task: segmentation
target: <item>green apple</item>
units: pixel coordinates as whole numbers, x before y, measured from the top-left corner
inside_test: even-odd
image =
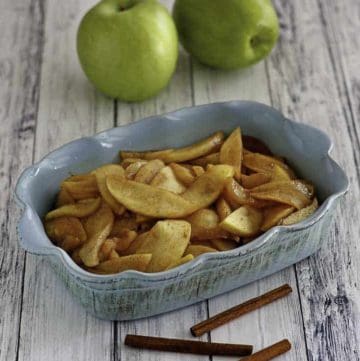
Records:
[[[279,34],[279,28],[277,16],[270,0],[228,0],[224,1],[216,0],[176,0],[173,11],[173,15],[178,30],[180,41],[189,53],[202,63],[217,68],[230,69],[244,67],[254,64],[268,55],[275,44]]]
[[[178,39],[175,25],[167,9],[155,0],[103,0],[87,12],[80,24],[77,36],[77,51],[81,65],[88,79],[102,92],[112,97],[127,101],[140,101],[156,94],[167,85],[175,69],[178,55]]]

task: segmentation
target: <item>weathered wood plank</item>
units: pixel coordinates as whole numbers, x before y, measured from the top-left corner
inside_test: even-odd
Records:
[[[206,303],[204,302],[185,309],[146,319],[130,322],[119,322],[117,330],[118,348],[116,352],[116,359],[123,360],[155,360],[174,361],[183,359],[182,355],[171,353],[165,353],[153,352],[146,350],[139,350],[130,348],[123,345],[124,339],[127,333],[135,333],[147,335],[155,335],[159,336],[185,338],[191,338],[189,330],[194,323],[199,322],[207,317]],[[188,56],[183,52],[181,52],[177,68],[173,78],[169,86],[165,89],[156,97],[139,104],[127,104],[119,102],[118,107],[118,124],[123,125],[150,115],[159,114],[177,109],[181,107],[192,105],[192,99],[190,66]],[[208,357],[202,356],[187,355],[187,360],[208,360]],[[173,1],[171,0],[160,1],[170,9]]]
[[[327,244],[319,253],[297,265],[297,269],[308,350],[308,360],[359,360],[359,314],[360,310],[359,283],[359,247],[358,243],[360,210],[358,202],[359,196],[359,183],[356,160],[353,155],[359,151],[357,143],[353,141],[352,127],[347,126],[348,104],[342,102],[339,82],[343,82],[342,74],[338,70],[331,55],[336,41],[332,36],[326,33],[327,16],[314,0],[300,2],[275,1],[281,21],[282,35],[278,48],[268,63],[272,97],[275,105],[291,117],[303,120],[325,130],[334,141],[335,147],[332,155],[344,166],[351,183],[351,192],[341,204],[336,216],[336,221]],[[344,8],[349,4],[343,4]]]
[[[75,47],[75,34],[81,15],[96,2],[92,0],[75,0],[70,2],[47,2],[45,9],[45,43],[43,55],[38,122],[37,123],[35,159],[38,159],[52,149],[74,138],[92,134],[96,131],[113,126],[113,101],[96,93],[83,74],[78,63]],[[73,299],[42,258],[29,255],[26,262],[23,308],[20,337],[19,360],[108,360],[112,357],[113,337],[112,323],[98,320],[87,314]]]
[[[294,344],[296,351],[292,351],[281,359],[288,360],[306,360],[306,354],[300,306],[298,302],[298,296],[294,268],[291,267],[276,274],[235,291],[209,300],[209,313],[212,315],[265,292],[284,283],[289,283],[294,290],[292,295],[269,306],[265,309],[258,310],[216,330],[211,332],[211,339],[217,341],[248,342],[254,345],[256,350],[287,337]],[[264,62],[248,69],[230,72],[222,71],[215,71],[204,67],[194,62],[194,95],[196,104],[236,99],[249,100],[255,100],[265,103],[270,104],[268,84]],[[213,360],[222,360],[223,358],[217,357]],[[218,127],[221,128],[221,122]]]
[[[332,0],[330,1],[318,1],[320,16],[323,25],[324,35],[333,67],[339,94],[343,108],[344,115],[349,132],[349,136],[355,150],[360,148],[360,115],[358,110],[360,109],[360,75],[358,70],[360,66],[359,48],[360,46],[359,31],[360,17],[360,2],[353,0],[349,0],[341,3]],[[358,177],[360,177],[360,152],[354,150],[354,156],[358,169]]]
[[[2,3],[0,15],[0,141],[0,223],[1,227],[0,248],[0,361],[11,361],[16,360],[18,349],[18,337],[20,325],[23,279],[25,259],[25,253],[19,249],[17,242],[16,223],[19,213],[13,199],[13,193],[16,180],[23,168],[32,162],[38,95],[38,88],[42,48],[43,10],[41,1],[33,0],[27,0],[20,4],[10,1],[6,1]]]

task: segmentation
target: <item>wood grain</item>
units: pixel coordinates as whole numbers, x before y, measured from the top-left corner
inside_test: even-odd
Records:
[[[41,62],[43,19],[43,10],[41,1],[27,1],[20,4],[15,2],[7,0],[1,4],[0,19],[0,148],[0,224],[1,228],[0,245],[0,361],[15,360],[18,352],[19,336],[19,330],[21,325],[23,282],[23,277],[25,270],[25,254],[19,247],[17,242],[16,223],[19,213],[13,199],[13,193],[16,180],[23,168],[32,163],[35,126],[39,89],[39,78]]]
[[[294,291],[292,295],[220,328],[201,339],[221,342],[250,343],[258,350],[285,337],[292,341],[294,349],[277,360],[337,360],[360,361],[360,248],[358,240],[360,232],[360,188],[360,131],[359,112],[360,106],[359,39],[360,3],[356,0],[312,0],[296,1],[274,0],[281,24],[281,38],[275,50],[267,61],[245,70],[226,72],[209,69],[191,61],[185,52],[181,51],[177,70],[171,83],[159,96],[139,104],[115,102],[96,92],[83,75],[77,60],[75,48],[75,34],[80,18],[98,0],[77,0],[62,2],[27,0],[20,2],[4,0],[0,13],[0,221],[1,227],[0,252],[0,361],[35,360],[181,360],[181,355],[132,350],[122,344],[126,333],[138,333],[156,336],[190,338],[189,327],[212,315],[284,283],[292,284]],[[18,212],[12,200],[14,184],[21,170],[53,149],[72,139],[111,127],[115,122],[120,125],[148,116],[173,110],[184,106],[233,99],[251,99],[274,105],[290,117],[323,128],[334,140],[333,156],[343,165],[351,182],[350,193],[340,205],[328,244],[316,255],[295,266],[235,291],[181,310],[139,321],[116,323],[100,321],[87,314],[74,301],[43,259],[25,254],[17,247],[16,226]],[[189,356],[189,360],[209,360],[206,356]],[[173,0],[162,0],[171,9]]]
[[[299,119],[319,127],[326,131],[334,141],[333,155],[344,167],[351,183],[351,192],[340,205],[327,247],[323,247],[319,253],[297,265],[297,269],[309,360],[359,360],[359,273],[359,247],[358,243],[359,227],[359,190],[357,161],[354,154],[358,152],[358,144],[353,141],[354,129],[349,126],[349,105],[341,101],[341,89],[342,75],[335,63],[335,57],[331,54],[337,42],[327,25],[329,20],[328,15],[324,10],[326,1],[319,2],[311,0],[306,0],[301,3],[295,2],[276,1],[277,10],[280,16],[282,36],[277,50],[270,59],[268,66],[271,88],[271,93],[275,106],[284,111],[286,115]],[[333,20],[341,28],[339,13],[335,11]],[[349,3],[337,4],[337,9],[348,7]],[[356,8],[350,5],[352,12]],[[342,27],[348,27],[343,22]]]
[[[92,134],[96,131],[113,126],[113,102],[97,94],[85,78],[79,66],[75,49],[75,36],[80,17],[95,1],[85,0],[76,0],[69,2],[48,2],[45,7],[45,41],[41,74],[40,98],[37,125],[35,151],[35,160],[61,144],[81,136]],[[70,294],[42,258],[29,255],[26,262],[26,268],[20,336],[19,360],[109,360],[112,354],[113,342],[113,334],[112,323],[98,320],[89,315],[71,298]]]

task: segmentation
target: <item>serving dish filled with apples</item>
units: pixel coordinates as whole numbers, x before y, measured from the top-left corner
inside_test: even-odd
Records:
[[[30,252],[44,256],[71,292],[87,310],[99,317],[110,319],[133,319],[172,310],[233,289],[286,267],[315,252],[326,240],[336,203],[347,190],[348,184],[345,174],[329,155],[331,141],[320,130],[288,120],[273,108],[254,102],[230,102],[187,108],[161,116],[157,116],[72,142],[51,153],[38,163],[24,171],[17,184],[16,195],[23,212],[18,226],[21,245]]]

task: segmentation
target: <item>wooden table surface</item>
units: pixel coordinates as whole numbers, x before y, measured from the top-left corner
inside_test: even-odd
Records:
[[[293,349],[278,360],[323,360],[360,361],[360,187],[360,50],[360,2],[356,0],[274,0],[281,24],[281,36],[276,48],[268,59],[249,69],[230,72],[215,71],[199,65],[182,52],[171,84],[157,97],[139,104],[128,104],[108,99],[95,91],[85,78],[79,66],[75,49],[75,35],[80,18],[96,0],[49,1],[45,0],[2,0],[0,12],[0,202],[1,237],[0,242],[0,361],[97,360],[207,360],[207,357],[139,351],[124,347],[123,340],[127,333],[191,338],[188,329],[191,325],[233,305],[286,282],[290,283],[294,290],[292,295],[216,330],[203,338],[218,341],[250,342],[258,349],[286,337],[292,341]],[[182,107],[230,99],[250,99],[273,105],[290,118],[312,124],[326,131],[334,141],[333,156],[344,167],[351,183],[351,190],[340,205],[326,246],[315,255],[270,277],[229,293],[171,313],[134,322],[109,322],[98,320],[87,314],[71,297],[62,284],[41,258],[27,254],[18,247],[15,227],[19,212],[13,201],[14,186],[21,170],[63,143],[118,125],[122,125],[150,115],[166,112]],[[163,1],[170,8],[173,1]],[[223,360],[214,356],[213,361]]]

